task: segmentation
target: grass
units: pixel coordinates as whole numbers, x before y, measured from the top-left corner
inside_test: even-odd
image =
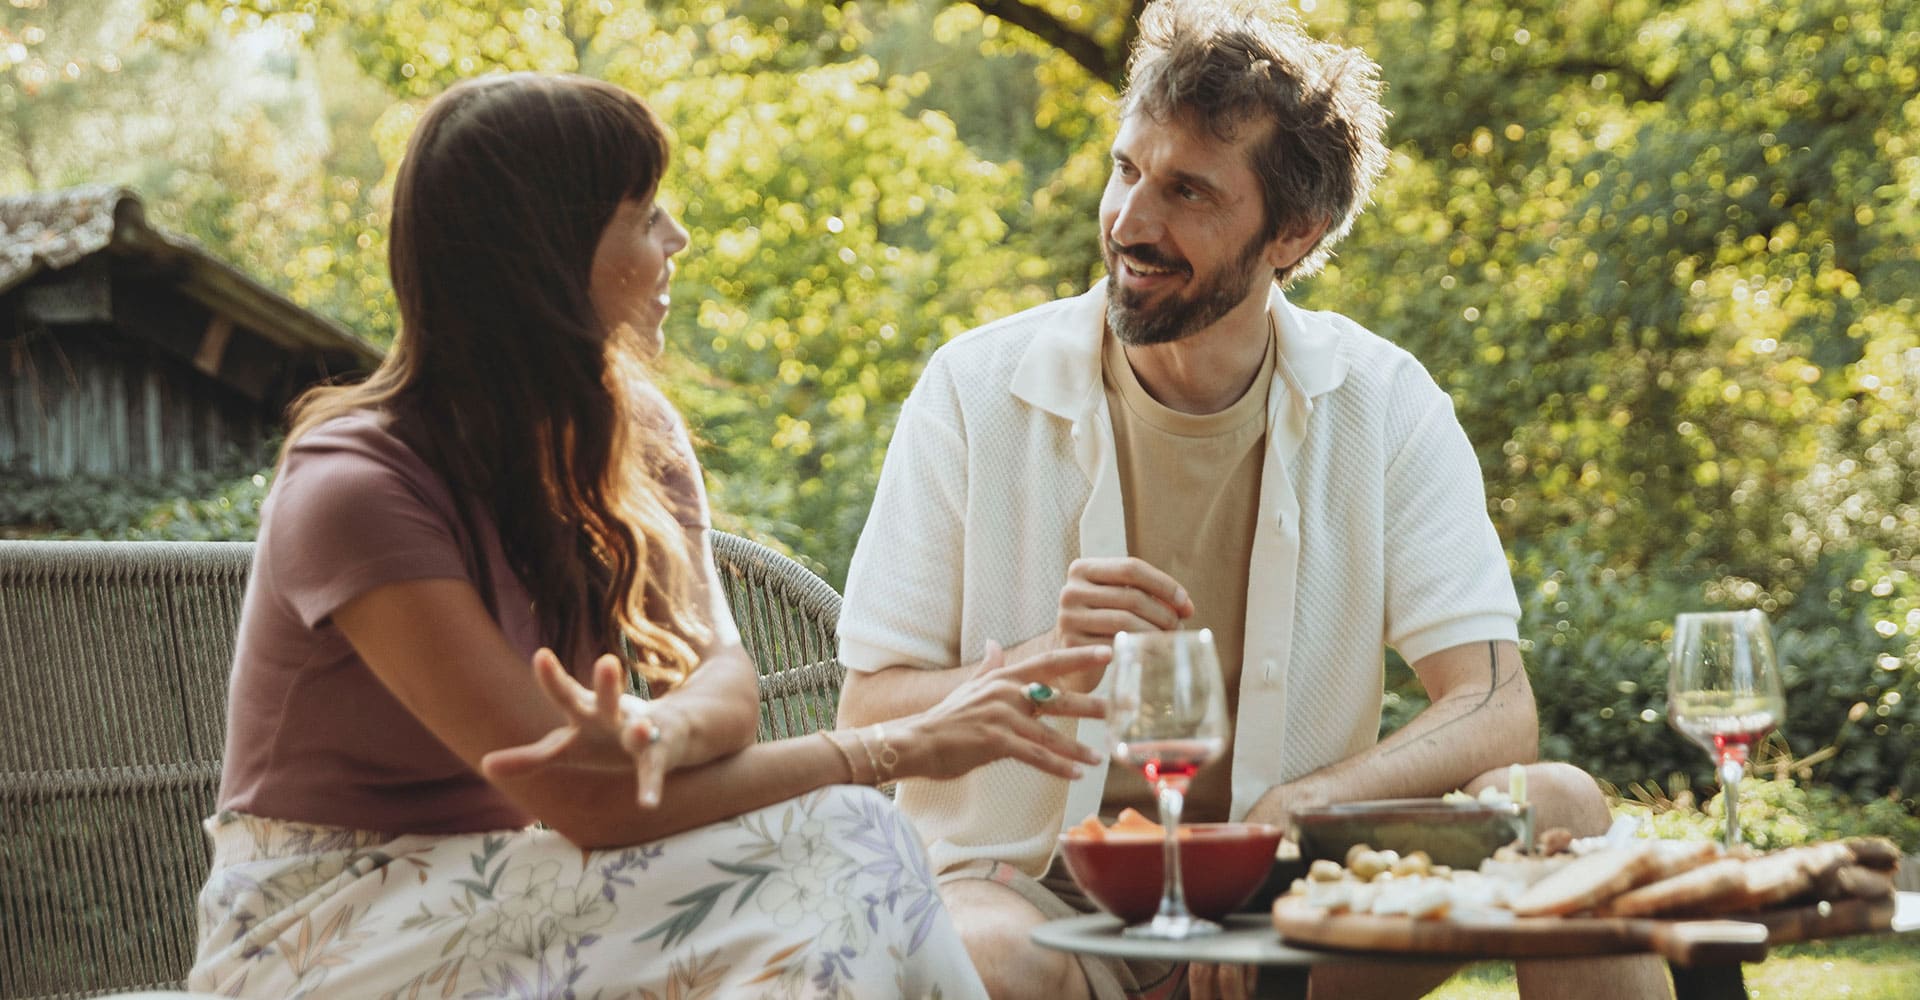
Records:
[[[1914,1000],[1920,996],[1920,934],[1894,937],[1860,937],[1779,947],[1765,963],[1745,967],[1747,995],[1755,1000],[1806,1000],[1836,998],[1851,1000]],[[1512,966],[1506,963],[1483,963],[1462,971],[1429,996],[1437,1000],[1509,1000],[1517,996]]]

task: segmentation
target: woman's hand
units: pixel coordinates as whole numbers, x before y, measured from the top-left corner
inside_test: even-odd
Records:
[[[1003,758],[1017,759],[1052,775],[1070,779],[1080,776],[1082,765],[1098,764],[1104,757],[1048,725],[1042,717],[1099,718],[1106,714],[1105,700],[1063,689],[1062,678],[1104,668],[1112,654],[1109,646],[1091,645],[1051,651],[1009,665],[1000,646],[989,642],[986,656],[977,672],[933,708],[888,725],[887,743],[900,754],[894,776],[942,779],[957,777],[975,768]],[[1041,701],[1030,698],[1027,689],[1036,682],[1052,693]]]
[[[566,715],[567,721],[534,743],[492,751],[482,758],[482,773],[491,780],[522,776],[549,767],[568,767],[600,771],[633,771],[636,779],[636,801],[643,810],[658,805],[665,774],[679,765],[680,748],[684,747],[675,714],[623,691],[623,666],[611,654],[600,657],[593,666],[591,692],[573,679],[550,649],[541,648],[532,659],[536,677],[547,698]]]

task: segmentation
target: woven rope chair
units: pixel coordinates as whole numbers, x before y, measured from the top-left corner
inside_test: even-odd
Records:
[[[165,988],[177,985],[191,962],[194,931],[193,901],[207,873],[208,849],[198,822],[211,811],[223,748],[225,683],[251,551],[248,543],[200,544],[61,542],[0,542],[0,750],[0,997],[85,996],[109,989]]]
[[[213,809],[223,748],[226,689],[236,625],[250,567],[250,543],[0,542],[0,998],[69,998],[114,991],[177,988],[192,961],[195,898],[207,874],[208,850],[199,822]],[[748,648],[763,672],[762,737],[794,735],[831,724],[840,673],[832,651],[839,596],[802,566],[764,546],[715,532],[716,558]]]
[[[746,648],[761,672],[761,741],[780,739],[832,728],[843,672],[836,656],[836,628],[842,599],[827,583],[787,556],[758,543],[726,533],[713,532],[713,546],[725,592]]]

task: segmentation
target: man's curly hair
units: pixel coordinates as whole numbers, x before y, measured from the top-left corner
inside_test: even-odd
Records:
[[[1234,141],[1243,128],[1271,126],[1269,134],[1252,150],[1252,164],[1264,197],[1264,241],[1324,222],[1327,228],[1316,244],[1293,267],[1276,270],[1274,280],[1283,286],[1320,270],[1365,204],[1390,155],[1384,140],[1388,114],[1379,100],[1383,89],[1377,64],[1359,50],[1310,38],[1292,12],[1276,3],[1227,0],[1156,0],[1143,13],[1121,104],[1122,116],[1139,113],[1209,131],[1224,141]]]

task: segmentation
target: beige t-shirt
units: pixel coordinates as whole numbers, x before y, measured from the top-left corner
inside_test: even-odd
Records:
[[[1200,771],[1189,789],[1183,820],[1226,821],[1230,810],[1233,725],[1238,706],[1250,557],[1257,520],[1267,427],[1268,394],[1277,367],[1277,338],[1271,338],[1258,375],[1240,399],[1217,413],[1199,415],[1180,412],[1158,403],[1139,382],[1118,340],[1108,333],[1103,348],[1103,380],[1114,431],[1129,553],[1164,571],[1186,588],[1196,611],[1185,627],[1212,629],[1225,680],[1229,731],[1223,756]],[[1129,806],[1157,818],[1155,793],[1136,769],[1116,762],[1110,769],[1100,812],[1110,817]]]

